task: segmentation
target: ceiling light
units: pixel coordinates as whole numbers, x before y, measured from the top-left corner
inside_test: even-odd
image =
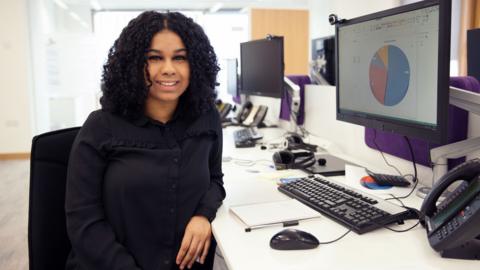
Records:
[[[68,6],[61,0],[53,0],[55,4],[56,4],[60,7],[65,10],[68,10]]]
[[[247,13],[249,11],[250,7],[249,8],[248,6],[243,8],[238,12],[241,13]]]
[[[212,6],[209,10],[210,13],[214,13],[221,9],[222,8],[224,4],[220,2],[218,2]]]
[[[91,7],[95,10],[101,10],[102,8],[98,1],[99,0],[91,0],[90,3]]]
[[[80,17],[75,13],[71,11],[69,13],[72,18],[80,22],[82,21]]]
[[[89,29],[90,28],[88,24],[86,22],[82,21],[80,23],[84,28]]]

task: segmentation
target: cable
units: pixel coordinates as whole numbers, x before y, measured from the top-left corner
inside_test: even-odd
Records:
[[[416,166],[415,159],[412,147],[408,137],[404,136],[409,148],[412,160],[413,167],[414,169],[413,182],[415,183],[414,185],[408,194],[404,196],[396,197],[394,198],[400,199],[404,199],[410,196],[416,188],[418,184],[417,170]]]
[[[388,198],[384,200],[390,200],[394,199],[398,201],[401,205],[404,208],[410,211],[411,211],[415,212],[418,216],[419,221],[422,222],[425,218],[425,216],[422,212],[417,209],[410,207],[406,206],[400,199],[392,194],[388,194],[393,198]]]
[[[394,198],[388,198],[384,200],[399,199],[404,199],[410,196],[416,188],[418,184],[418,181],[414,181],[414,184],[412,188],[409,192],[409,193],[403,196],[394,196]],[[416,179],[416,176],[413,178]]]
[[[378,145],[376,141],[377,137],[377,130],[374,130],[374,137],[373,141],[376,148],[380,153],[383,159],[388,166],[396,170],[398,174],[399,175],[403,175],[398,168],[397,168],[388,162],[383,152]]]
[[[236,165],[246,167],[250,167],[259,164],[263,165],[268,166],[272,165],[272,160],[263,159],[255,160],[239,159],[235,158],[231,158],[230,162],[231,160]],[[268,162],[268,164],[263,164],[260,162]]]
[[[408,228],[400,230],[394,229],[390,227],[388,227],[388,224],[382,224],[374,222],[369,222],[372,224],[379,225],[386,229],[387,229],[394,232],[401,233],[406,232],[411,230],[420,224],[421,220],[423,219],[423,215],[416,209],[409,207],[405,206],[401,201],[396,198],[398,197],[396,197],[391,194],[388,195],[390,195],[395,199],[397,199],[402,205],[402,207],[410,211],[414,211],[418,216],[418,221],[412,226]]]
[[[403,177],[410,176],[412,177],[412,182],[414,182],[414,184],[412,188],[407,195],[403,196],[399,196],[399,197],[392,195],[394,194],[388,194],[392,196],[392,198],[387,198],[384,200],[392,200],[394,199],[400,201],[399,199],[403,199],[409,197],[413,192],[416,188],[418,183],[418,181],[414,181],[415,176],[411,174],[405,174],[407,175],[403,175]]]
[[[394,232],[400,233],[409,231],[411,230],[420,224],[420,219],[417,223],[410,227],[406,229],[401,230],[397,230],[389,227],[386,225],[381,225],[382,227]],[[336,242],[340,240],[350,233],[352,231],[350,228],[349,230],[339,237],[333,240],[325,242],[319,242],[319,244],[330,244]],[[376,224],[379,225],[381,224]]]
[[[404,199],[410,196],[416,188],[418,184],[417,170],[416,165],[413,149],[409,140],[407,136],[404,136],[405,141],[406,140],[409,150],[411,157],[414,170],[414,173],[412,181],[414,184],[412,188],[409,193],[404,196],[401,196],[397,197],[392,195],[394,198],[391,199]],[[393,168],[403,177],[411,175],[412,174],[407,174],[403,175],[397,168],[388,162],[384,155],[382,151],[376,142],[376,135],[377,131],[375,129],[373,142],[377,149],[381,154],[384,160],[387,165]],[[388,200],[390,199],[385,199]]]
[[[255,161],[251,160],[241,159],[233,159],[231,160],[235,163],[234,164],[241,166],[246,166],[250,167],[254,165],[255,165]]]
[[[417,175],[417,170],[416,165],[415,158],[412,146],[411,145],[410,141],[407,136],[404,136],[404,138],[406,141],[411,155],[413,167],[414,169],[414,181],[417,182],[418,182]]]
[[[400,203],[402,207],[406,208],[405,204],[397,197],[394,195],[390,193],[391,194],[387,194],[389,195],[393,198],[388,198],[384,199],[387,201],[388,200],[392,200],[392,199],[396,200]]]
[[[349,230],[339,237],[333,240],[325,242],[319,242],[319,244],[330,244],[338,241],[344,237],[352,231],[350,228]]]
[[[397,230],[389,227],[385,225],[383,227],[391,231],[399,233],[406,232],[411,230],[420,224],[420,220],[418,220],[418,222],[409,228],[402,230]]]

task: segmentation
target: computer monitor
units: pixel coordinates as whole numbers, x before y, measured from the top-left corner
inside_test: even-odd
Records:
[[[312,40],[311,44],[312,50],[312,72],[314,72],[316,76],[311,76],[314,78],[321,76],[319,79],[318,84],[322,84],[335,85],[335,60],[335,36],[329,36],[327,37],[317,38]]]
[[[226,59],[226,77],[227,92],[235,98],[238,94],[238,75],[237,66],[238,68],[237,59],[235,58],[228,58],[230,59]]]
[[[336,25],[337,49],[337,119],[381,130],[422,139],[429,142],[444,143],[447,138],[447,115],[449,99],[450,23],[451,0],[427,0],[341,22]]]
[[[241,64],[241,94],[280,98],[283,96],[284,71],[284,62],[283,37],[270,37],[265,39],[257,40],[246,42],[240,44]]]

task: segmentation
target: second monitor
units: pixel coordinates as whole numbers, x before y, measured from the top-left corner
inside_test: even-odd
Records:
[[[267,37],[269,38],[241,43],[240,47],[241,59],[241,93],[247,95],[252,95],[281,98],[283,94],[284,74],[284,62],[283,37]]]

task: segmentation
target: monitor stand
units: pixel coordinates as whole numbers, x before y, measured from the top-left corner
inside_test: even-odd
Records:
[[[320,174],[324,176],[336,176],[345,175],[345,165],[347,164],[356,166],[357,165],[346,161],[342,159],[331,155],[325,154],[316,154],[316,161],[314,165],[310,167],[301,169],[308,173],[315,174]]]
[[[432,181],[432,187],[447,171],[447,165],[442,165],[447,163],[447,158],[457,158],[462,157],[470,153],[480,150],[480,137],[474,137],[461,141],[433,148],[430,151],[431,160],[433,164],[440,164],[435,166],[434,167]],[[480,93],[477,93],[450,86],[449,103],[476,115],[480,115]],[[426,187],[422,187],[417,190],[417,196],[421,198],[425,198],[432,188],[427,186]]]

